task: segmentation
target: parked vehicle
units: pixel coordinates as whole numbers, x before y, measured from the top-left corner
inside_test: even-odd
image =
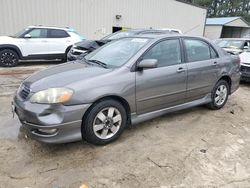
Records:
[[[172,33],[176,33],[183,34],[181,30],[179,29],[165,28],[161,28],[163,29],[158,29],[160,30],[167,31]]]
[[[21,122],[27,129],[31,137],[44,143],[59,143],[70,142],[84,139],[93,144],[107,144],[118,138],[129,123],[134,124],[174,111],[188,108],[199,105],[207,104],[213,109],[221,109],[226,103],[229,95],[239,88],[240,72],[239,56],[232,56],[226,53],[222,49],[203,38],[175,35],[141,35],[113,41],[87,55],[84,59],[66,63],[37,73],[23,81],[14,98],[13,107]]]
[[[237,55],[241,53],[250,49],[250,39],[244,38],[222,38],[224,39],[219,39],[215,41],[215,43],[229,53],[235,55]]]
[[[239,55],[241,60],[241,80],[244,81],[250,81],[250,50],[249,50],[245,52],[244,52]]]
[[[163,34],[178,33],[179,30],[172,29],[132,29],[128,30],[124,30],[113,33],[105,37],[100,40],[88,40],[77,43],[74,45],[73,45],[71,49],[68,53],[67,60],[70,61],[76,60],[78,59],[82,59],[84,56],[100,47],[109,42],[115,40],[125,37],[128,37],[136,35],[149,34]]]
[[[37,26],[30,26],[13,36],[0,36],[0,66],[9,67],[17,66],[20,60],[49,60],[58,59],[67,60],[67,54],[73,44],[77,42],[82,41],[84,38],[77,33],[74,29],[66,28],[53,27]]]
[[[249,38],[250,40],[250,33],[246,35],[245,34],[244,38]]]

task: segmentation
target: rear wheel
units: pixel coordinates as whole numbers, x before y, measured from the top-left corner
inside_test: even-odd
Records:
[[[13,67],[18,65],[19,59],[18,54],[14,51],[9,49],[5,49],[5,50],[0,51],[0,65],[4,67]]]
[[[118,102],[114,100],[105,100],[98,103],[93,106],[86,116],[83,121],[82,130],[83,139],[90,143],[100,145],[107,144],[115,140],[120,136],[124,129],[127,123],[127,116],[126,111],[121,103]]]
[[[226,80],[221,80],[219,81],[218,81],[214,88],[212,92],[212,101],[209,105],[210,108],[216,110],[220,109],[226,104],[229,94],[229,86],[228,82],[224,81]]]

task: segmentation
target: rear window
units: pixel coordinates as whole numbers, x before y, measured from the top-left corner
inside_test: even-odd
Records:
[[[185,44],[187,57],[188,62],[201,61],[210,59],[210,47],[207,43],[200,40],[192,39],[186,39],[184,40]]]
[[[219,47],[224,48],[234,48],[238,49],[242,48],[244,41],[240,40],[217,40],[216,43]]]
[[[122,38],[127,37],[129,37],[135,35],[135,33],[130,31],[119,31],[117,32],[112,34],[107,36],[108,37],[104,37],[103,40],[113,40]]]
[[[66,31],[57,29],[50,29],[49,32],[49,38],[64,38],[69,37],[69,35]]]

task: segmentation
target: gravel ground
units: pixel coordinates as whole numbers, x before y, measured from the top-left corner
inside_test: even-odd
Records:
[[[17,68],[0,68],[0,165],[0,188],[18,187],[41,188],[50,187],[54,188],[79,187],[84,184],[91,188],[99,187],[116,188],[149,188],[188,187],[250,187],[250,100],[248,100],[250,91],[250,84],[242,84],[239,90],[230,97],[226,106],[221,111],[212,111],[204,107],[198,107],[170,114],[135,126],[126,130],[117,141],[106,146],[95,146],[81,142],[59,145],[47,145],[28,139],[16,116],[14,120],[10,111],[10,103],[14,93],[21,81],[26,77],[34,72],[56,64],[56,63],[24,63]]]

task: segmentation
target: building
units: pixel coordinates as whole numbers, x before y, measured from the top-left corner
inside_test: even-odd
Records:
[[[1,25],[0,30],[0,35],[10,35],[15,33],[29,25],[66,26],[75,28],[79,33],[89,38],[96,39],[100,38],[106,35],[123,28],[174,28],[182,30],[184,33],[192,35],[203,36],[204,32],[207,10],[204,8],[183,2],[179,0],[0,0],[0,21]]]
[[[250,27],[249,23],[245,21],[242,17],[222,17],[220,18],[208,18],[206,22],[205,32],[205,36],[208,38],[212,39],[223,38],[240,38],[245,36],[250,33]]]

